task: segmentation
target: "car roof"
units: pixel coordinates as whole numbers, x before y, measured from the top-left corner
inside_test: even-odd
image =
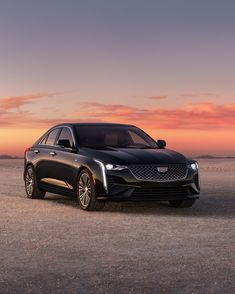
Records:
[[[65,123],[59,124],[54,126],[53,129],[54,127],[71,126],[121,126],[125,127],[127,126],[132,127],[135,125],[128,124],[112,123],[102,123],[88,122],[90,123],[86,122],[84,122],[79,123]]]

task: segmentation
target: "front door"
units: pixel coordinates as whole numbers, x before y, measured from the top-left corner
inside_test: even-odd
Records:
[[[77,162],[75,161],[77,154],[72,152],[72,149],[75,145],[73,134],[71,129],[67,127],[63,127],[60,131],[53,146],[50,146],[48,154],[49,158],[47,164],[47,171],[46,173],[47,177],[42,180],[44,184],[51,185],[61,190],[73,191],[76,189],[77,171]],[[66,140],[70,142],[70,147],[66,147],[58,145],[59,140]]]

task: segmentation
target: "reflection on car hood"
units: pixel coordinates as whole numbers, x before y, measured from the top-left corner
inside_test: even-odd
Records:
[[[106,163],[119,164],[123,165],[138,164],[160,164],[183,163],[187,163],[187,158],[181,154],[175,151],[167,149],[143,149],[121,148],[113,148],[99,149],[85,148],[81,148],[80,151],[81,154],[97,159]]]

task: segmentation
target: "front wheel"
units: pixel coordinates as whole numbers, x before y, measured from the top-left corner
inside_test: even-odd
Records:
[[[37,181],[36,177],[35,172],[32,166],[28,166],[26,169],[25,176],[25,188],[27,197],[31,199],[43,199],[45,195],[45,191],[43,191],[38,188]]]
[[[187,208],[191,207],[195,204],[196,200],[197,199],[191,199],[187,200],[173,200],[169,201],[170,206],[177,208]]]
[[[83,170],[82,170],[80,174],[79,173],[77,188],[77,195],[80,206],[83,210],[87,210],[91,211],[98,210],[102,210],[105,204],[104,201],[97,200],[96,197],[95,193],[95,189],[92,176],[90,172],[86,169],[85,169]]]

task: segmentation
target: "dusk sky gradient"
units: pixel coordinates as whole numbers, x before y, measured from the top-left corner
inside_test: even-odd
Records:
[[[25,148],[29,146],[47,129],[57,123],[68,121],[96,121],[130,123],[140,126],[155,138],[167,139],[168,147],[184,152],[188,155],[206,154],[235,156],[235,1],[226,0],[222,1],[210,0],[199,1],[189,0],[87,0],[81,1],[77,0],[42,0],[0,1],[0,154],[22,155]]]

